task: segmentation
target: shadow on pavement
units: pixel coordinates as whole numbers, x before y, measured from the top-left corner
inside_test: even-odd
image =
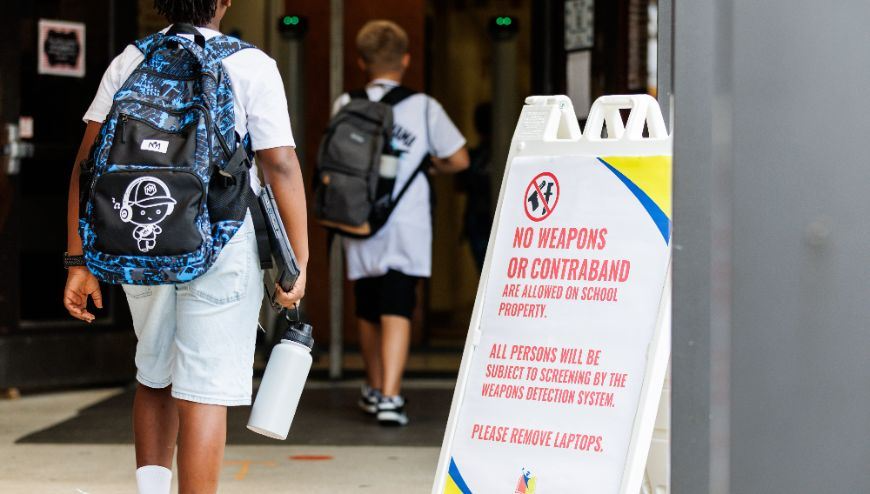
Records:
[[[411,420],[408,426],[401,428],[380,427],[373,417],[366,415],[357,408],[358,389],[353,387],[306,388],[287,440],[282,442],[264,437],[247,430],[246,425],[251,407],[230,407],[228,415],[227,443],[231,445],[274,445],[389,446],[440,446],[448,417],[453,390],[432,388],[403,390],[407,401],[406,409]],[[18,439],[15,443],[44,444],[133,444],[131,412],[135,389],[131,388],[119,394],[80,410],[76,416],[47,428],[28,434]]]

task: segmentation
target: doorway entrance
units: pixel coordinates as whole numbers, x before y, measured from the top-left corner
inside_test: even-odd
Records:
[[[81,117],[92,99],[106,66],[136,33],[136,4],[114,0],[87,2],[52,0],[37,2],[10,2],[0,22],[2,53],[0,60],[0,114],[7,142],[15,141],[16,134],[30,151],[28,158],[4,157],[0,177],[0,353],[0,387],[38,387],[118,381],[131,378],[134,339],[122,292],[116,287],[103,287],[105,307],[91,326],[71,319],[62,305],[62,292],[66,277],[61,261],[66,245],[66,205],[70,171],[84,128]]]

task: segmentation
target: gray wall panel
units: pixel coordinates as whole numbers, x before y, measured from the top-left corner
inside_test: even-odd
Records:
[[[807,1],[695,0],[675,3],[674,58],[675,124],[675,215],[673,409],[673,492],[796,493],[870,493],[870,252],[870,193],[870,161],[867,149],[870,138],[870,56],[869,2],[856,0],[825,3]]]
[[[772,2],[734,1],[734,180],[732,424],[732,487],[734,492],[870,492],[867,473],[870,462],[870,355],[870,261],[867,188],[870,183],[867,137],[870,133],[870,105],[864,91],[870,86],[870,68],[865,48],[870,45],[870,5],[865,1],[821,3],[806,0]]]
[[[710,347],[712,237],[710,232],[712,171],[711,160],[713,137],[712,120],[703,117],[712,114],[712,100],[714,85],[712,65],[714,45],[708,30],[713,21],[713,0],[700,0],[691,2],[675,2],[674,9],[674,107],[674,255],[673,274],[674,296],[672,366],[672,424],[671,428],[672,490],[673,494],[694,494],[710,491]],[[668,70],[660,65],[660,71]]]

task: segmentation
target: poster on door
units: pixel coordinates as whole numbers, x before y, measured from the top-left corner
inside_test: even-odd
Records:
[[[580,141],[575,149],[562,142],[548,155],[546,144],[539,143],[540,154],[516,155],[510,164],[500,200],[496,229],[478,302],[481,306],[473,345],[466,348],[465,372],[461,376],[451,416],[434,493],[519,493],[523,494],[576,493],[604,494],[621,492],[628,456],[637,432],[635,425],[647,372],[650,345],[660,328],[660,312],[669,269],[671,224],[671,158],[667,155],[621,155],[618,141],[597,144],[600,149],[613,149],[614,154],[588,154]]]
[[[85,77],[85,24],[83,23],[55,20],[40,19],[38,23],[38,74],[74,77]]]

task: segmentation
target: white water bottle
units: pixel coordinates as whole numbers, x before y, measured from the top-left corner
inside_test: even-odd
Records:
[[[385,151],[381,156],[379,166],[379,175],[376,190],[376,198],[386,198],[387,202],[391,200],[398,170],[399,161],[398,156],[392,154],[392,151]]]
[[[273,438],[282,440],[286,439],[300,399],[312,363],[311,350],[313,346],[312,327],[307,324],[296,322],[291,325],[280,342],[272,351],[254,403],[247,427],[254,432]]]
[[[381,155],[379,166],[379,176],[384,179],[395,179],[397,175],[399,160],[398,156],[391,153],[386,152]]]

